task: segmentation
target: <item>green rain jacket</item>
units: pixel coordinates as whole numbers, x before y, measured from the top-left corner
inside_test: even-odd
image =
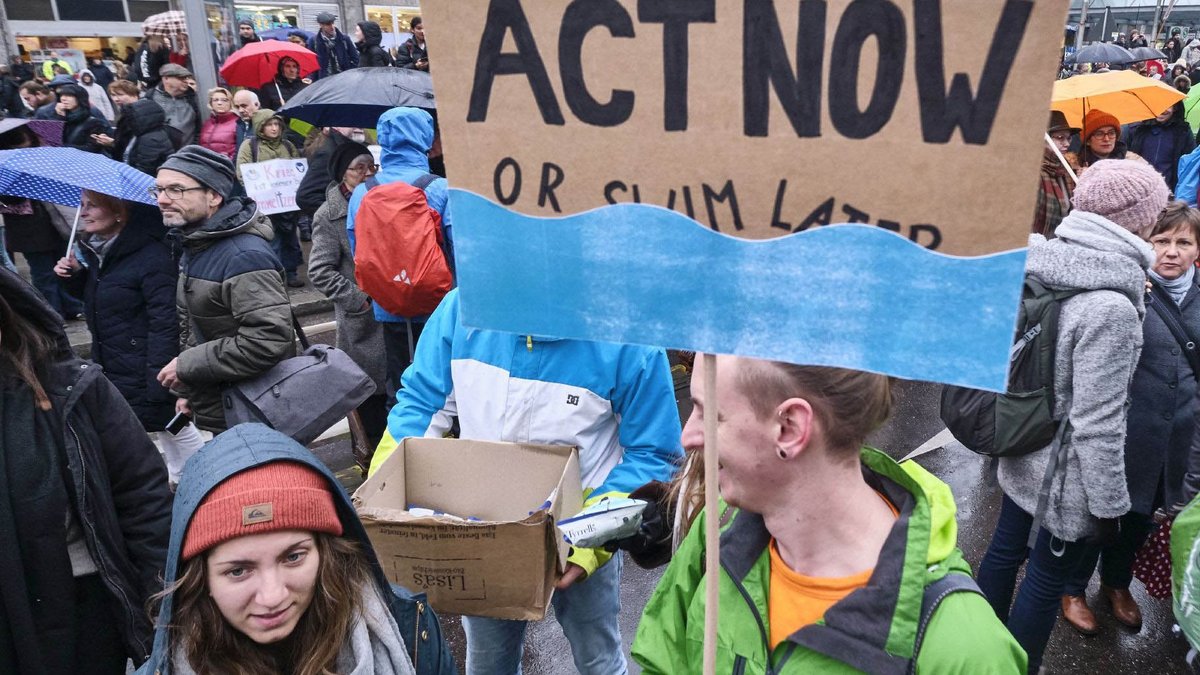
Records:
[[[857,590],[833,606],[818,623],[803,627],[774,649],[769,649],[769,535],[759,514],[735,510],[721,535],[720,610],[717,639],[717,673],[738,675],[866,672],[879,675],[910,672],[924,588],[951,571],[970,574],[970,567],[956,546],[957,528],[953,496],[948,486],[911,461],[901,465],[875,449],[863,448],[862,459],[866,481],[889,500],[900,512],[867,586]],[[703,664],[705,517],[703,512],[681,545],[645,609],[631,652],[647,674],[701,673]],[[1027,657],[982,596],[972,592],[956,592],[945,597],[931,618],[916,663],[918,673],[1025,674]]]

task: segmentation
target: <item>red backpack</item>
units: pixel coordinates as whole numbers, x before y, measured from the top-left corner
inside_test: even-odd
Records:
[[[438,177],[427,173],[411,185],[401,182],[380,183],[373,177],[367,181],[367,193],[360,202],[355,218],[355,277],[360,288],[389,313],[404,317],[429,316],[455,284],[446,254],[441,215],[429,206],[424,189]]]

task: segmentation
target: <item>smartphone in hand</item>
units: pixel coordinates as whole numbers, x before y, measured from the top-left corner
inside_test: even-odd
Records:
[[[191,417],[188,413],[179,412],[169,421],[165,427],[165,430],[172,435],[178,435],[191,421]]]

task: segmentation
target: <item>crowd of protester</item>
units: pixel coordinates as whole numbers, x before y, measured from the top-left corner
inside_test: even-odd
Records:
[[[364,370],[376,389],[357,409],[377,471],[404,438],[445,436],[578,447],[585,506],[628,494],[649,499],[655,515],[638,534],[618,542],[639,565],[668,567],[642,618],[631,652],[646,673],[699,673],[703,657],[704,577],[721,575],[718,672],[1037,672],[1059,616],[1084,635],[1098,630],[1084,591],[1097,569],[1108,606],[1121,625],[1140,629],[1142,611],[1130,591],[1135,556],[1159,521],[1175,515],[1200,489],[1200,442],[1196,442],[1197,372],[1175,329],[1200,336],[1200,212],[1179,200],[1179,160],[1197,147],[1180,105],[1134,126],[1093,108],[1076,129],[1061,112],[1050,113],[1026,275],[1063,296],[1054,350],[1054,417],[1070,429],[1044,448],[997,462],[1002,508],[975,580],[958,544],[954,494],[923,467],[864,445],[893,411],[893,385],[885,375],[721,356],[714,400],[702,386],[705,365],[696,361],[687,423],[678,414],[668,352],[658,348],[517,335],[463,327],[458,290],[446,291],[432,312],[398,312],[362,287],[356,272],[377,198],[400,187],[420,190],[452,272],[454,233],[446,180],[430,171],[436,124],[424,109],[395,107],[377,121],[378,163],[362,129],[322,127],[299,139],[278,109],[311,81],[360,66],[429,68],[421,21],[394,55],[381,46],[379,25],[361,21],[349,37],[323,12],[308,43],[321,67],[310,75],[286,57],[263,88],[197,92],[190,71],[153,37],[131,53],[124,78],[95,63],[77,73],[53,55],[38,74],[16,61],[0,73],[0,102],[12,116],[63,121],[62,144],[111,157],[153,176],[155,208],[84,190],[78,244],[67,251],[71,214],[50,202],[6,198],[0,206],[0,430],[1,530],[14,545],[0,551],[0,672],[124,673],[129,659],[144,672],[447,673],[456,670],[434,613],[408,590],[389,584],[350,501],[332,473],[300,443],[263,425],[229,425],[229,387],[259,377],[296,353],[296,325],[288,289],[310,283],[333,302],[339,346]],[[578,671],[606,675],[627,671],[618,619],[623,556],[608,549],[573,548],[552,601]],[[468,673],[519,673],[527,622],[464,617]],[[242,187],[246,164],[303,156],[310,162],[293,213],[266,215]],[[722,513],[703,511],[705,416],[717,416]],[[721,567],[705,569],[704,521],[722,519]],[[82,318],[91,332],[90,362],[71,351],[63,321]],[[45,140],[26,124],[0,134],[0,149],[38,147]],[[1186,71],[1193,44],[1173,35],[1167,46]],[[300,239],[310,221],[312,245],[306,266]],[[247,45],[262,39],[244,22],[238,38]],[[14,253],[24,256],[30,283],[15,273]]]

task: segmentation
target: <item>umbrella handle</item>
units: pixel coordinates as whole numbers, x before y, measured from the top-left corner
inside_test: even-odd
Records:
[[[69,258],[75,242],[81,207],[75,211],[76,212],[70,232],[67,248],[64,257]]]
[[[1044,137],[1048,146],[1054,153],[1071,178],[1073,182],[1077,183],[1079,179],[1065,157],[1060,151],[1047,132]]]

